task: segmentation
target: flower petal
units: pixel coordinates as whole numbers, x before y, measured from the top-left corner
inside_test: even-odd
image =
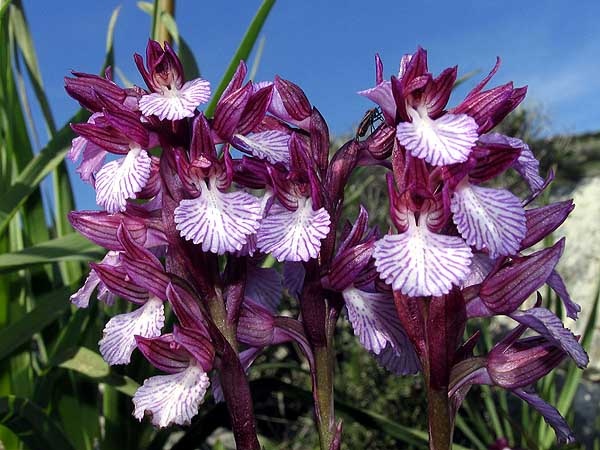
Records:
[[[103,207],[110,213],[121,212],[125,210],[127,199],[135,198],[135,194],[141,191],[146,184],[150,176],[151,166],[151,159],[145,150],[138,147],[130,150],[125,157],[110,162],[104,165],[97,175],[96,180],[96,200],[98,204]]]
[[[421,115],[415,112],[411,112],[412,122],[403,122],[397,125],[397,139],[412,155],[436,166],[446,165],[466,161],[478,137],[477,130],[477,125],[472,118],[464,114],[446,114],[434,120],[430,119],[426,114]]]
[[[509,138],[515,146],[518,145],[523,145],[520,155],[512,166],[524,179],[527,183],[531,191],[534,192],[540,191],[544,185],[544,179],[539,174],[540,164],[527,144],[516,138]]]
[[[325,238],[330,228],[330,216],[324,208],[314,211],[312,205],[312,200],[308,198],[299,198],[297,211],[290,211],[278,203],[272,206],[267,216],[263,220],[257,235],[257,246],[263,253],[270,253],[279,261],[307,261],[312,258],[316,258],[320,249],[322,239]]]
[[[139,102],[140,111],[147,116],[155,115],[161,120],[179,120],[188,117],[193,117],[197,106],[208,101],[210,94],[210,83],[202,78],[199,78],[186,82],[179,90],[175,89],[167,90],[160,93],[153,93],[142,96]]]
[[[522,324],[536,331],[567,353],[576,363],[580,368],[584,368],[589,363],[589,358],[581,345],[573,334],[569,329],[565,328],[561,320],[552,312],[545,308],[537,307],[524,311],[516,311],[509,315],[510,317]]]
[[[399,351],[389,344],[383,349],[381,353],[375,356],[375,358],[380,365],[396,375],[405,375],[417,373],[420,369],[418,358],[408,338],[404,337],[404,344],[401,351]]]
[[[218,190],[214,182],[211,182],[211,189],[203,188],[200,197],[193,199],[184,199],[174,211],[176,228],[185,239],[190,240],[195,244],[202,244],[202,251],[220,254],[240,250],[247,241],[248,236],[254,233],[260,227],[261,211],[260,200],[252,195],[241,191],[225,193]]]
[[[255,156],[261,159],[265,159],[274,164],[280,162],[289,168],[290,159],[290,155],[288,143],[290,139],[290,135],[281,131],[273,130],[266,131],[247,135],[235,134],[231,143],[238,148]]]
[[[348,316],[355,334],[366,349],[380,356],[378,360],[385,367],[394,372],[403,374],[414,373],[418,370],[418,366],[416,354],[401,325],[398,317],[393,297],[383,293],[370,293],[351,287],[342,292],[348,312]]]
[[[200,405],[210,384],[208,376],[199,365],[192,364],[179,373],[151,377],[144,382],[143,386],[138,389],[133,397],[134,409],[134,417],[141,421],[147,412],[152,415],[152,424],[158,427],[165,427],[171,424],[176,424],[180,425],[189,424],[191,420],[197,413]]]
[[[518,252],[521,242],[525,236],[527,230],[525,212],[519,199],[507,190],[481,187],[465,182],[458,186],[451,201],[451,210],[453,214],[453,220],[461,234],[469,245],[473,245],[479,250],[487,248],[491,258],[509,255]]]
[[[98,287],[98,291],[97,296],[99,300],[104,300],[106,304],[111,304],[113,299],[111,298],[110,293],[106,288],[105,284],[100,279],[97,273],[92,269],[91,269],[82,287],[76,292],[70,296],[70,300],[77,308],[86,308],[89,304],[90,297],[96,287]],[[120,261],[119,252],[109,250],[100,263],[109,266],[118,266]]]
[[[575,437],[569,426],[565,420],[560,414],[557,409],[547,403],[543,400],[534,392],[529,392],[523,389],[515,389],[510,391],[526,402],[540,413],[544,419],[555,431],[559,443],[566,444],[571,443],[575,441]]]
[[[129,363],[131,355],[136,346],[135,334],[137,335],[149,338],[159,336],[165,320],[163,302],[156,298],[151,298],[141,307],[129,313],[121,314],[114,316],[106,325],[103,331],[103,337],[99,342],[100,352],[105,360],[111,365]]]
[[[390,123],[393,123],[396,115],[396,104],[392,92],[391,81],[386,80],[374,87],[364,90],[358,92],[358,94],[369,99],[380,106],[383,112]]]
[[[272,268],[263,268],[253,264],[248,263],[244,296],[250,299],[274,313],[276,312],[282,297],[283,288],[281,276],[278,271]]]
[[[469,267],[472,255],[471,251],[461,237],[441,235],[430,232],[425,226],[417,226],[413,223],[404,234],[388,235],[376,242],[374,253],[375,265],[381,277],[397,291],[409,296],[439,296],[447,293],[469,274]]]

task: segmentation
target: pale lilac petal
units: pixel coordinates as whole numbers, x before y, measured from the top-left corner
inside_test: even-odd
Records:
[[[72,145],[68,153],[67,152],[67,156],[71,161],[75,161],[78,159],[85,148],[88,141],[83,136],[78,136],[72,140]]]
[[[89,302],[91,295],[96,287],[98,288],[97,298],[109,305],[113,304],[114,296],[107,290],[105,285],[100,280],[93,268],[89,273],[82,287],[76,292],[70,296],[70,300],[77,308],[85,308],[89,306]],[[115,266],[119,264],[119,252],[115,251],[109,251],[102,260],[101,263],[103,264]]]
[[[393,335],[402,335],[403,331],[398,318],[393,298],[391,295],[387,295],[383,293],[371,293],[362,291],[353,287],[344,290],[342,293],[347,308],[349,321],[351,322],[354,332],[363,346],[368,350],[378,355],[384,349],[387,344],[393,340]]]
[[[487,249],[491,258],[515,254],[519,249],[527,230],[525,212],[519,199],[507,190],[481,187],[465,182],[458,186],[451,201],[451,210],[453,214],[453,220],[458,230],[469,245],[473,245],[478,249]]]
[[[251,299],[256,303],[266,308],[272,313],[276,312],[282,297],[283,288],[281,276],[278,271],[272,268],[265,268],[259,267],[254,264],[248,264],[246,279],[245,291],[244,296]]]
[[[514,141],[519,141],[514,144],[515,145],[523,146],[521,153],[515,162],[512,167],[524,178],[532,192],[538,192],[544,187],[544,179],[539,174],[540,164],[529,147],[517,138],[509,138]]]
[[[565,328],[561,320],[552,312],[545,308],[538,307],[523,311],[516,311],[509,315],[510,317],[522,324],[534,330],[565,351],[576,363],[581,368],[586,367],[589,361],[588,356],[577,339],[569,329]]]
[[[413,217],[412,223],[404,234],[388,235],[376,242],[373,256],[375,260],[375,265],[382,279],[395,290],[409,296],[438,296],[448,293],[454,285],[458,285],[469,273],[469,268],[472,255],[471,250],[460,237],[436,234],[428,230],[426,226],[416,226]]]
[[[462,162],[468,159],[471,149],[478,138],[476,122],[470,117],[464,114],[446,114],[434,120],[430,119],[425,112],[420,114],[414,110],[409,109],[413,122],[403,122],[397,125],[397,139],[412,155],[425,161],[435,166],[439,166]]]
[[[165,320],[163,302],[155,297],[151,297],[146,303],[137,309],[129,313],[121,314],[114,316],[106,325],[103,331],[103,337],[99,342],[100,352],[105,360],[111,365],[129,363],[131,355],[136,346],[135,336],[137,335],[149,338],[159,336]]]
[[[290,211],[278,203],[272,206],[267,216],[263,220],[257,235],[257,246],[263,253],[270,253],[279,261],[307,261],[312,258],[316,258],[320,249],[322,239],[326,237],[330,227],[330,216],[323,207],[314,212],[310,198],[299,198],[297,211]]]
[[[195,244],[202,244],[202,251],[220,254],[240,250],[247,241],[248,236],[256,232],[260,225],[261,213],[261,204],[258,198],[248,193],[241,191],[222,193],[216,186],[216,182],[212,179],[210,189],[204,186],[198,198],[182,200],[174,212],[176,228],[185,239],[190,240]]]
[[[510,391],[526,402],[540,413],[544,419],[555,431],[559,443],[564,444],[568,444],[575,441],[575,437],[569,426],[565,420],[560,414],[557,409],[547,403],[534,392],[529,392],[523,389],[515,389]]]
[[[101,169],[103,165],[108,152],[103,149],[94,143],[88,141],[83,153],[82,161],[76,171],[79,174],[81,179],[85,182],[95,185],[94,175]]]
[[[179,90],[174,88],[169,90],[165,90],[161,93],[153,93],[142,96],[139,102],[140,111],[147,116],[155,115],[161,120],[179,120],[188,117],[193,117],[198,105],[206,102],[210,97],[210,86],[209,82],[200,78],[186,82]]]
[[[89,302],[91,295],[100,282],[100,280],[95,271],[91,270],[86,279],[82,287],[76,292],[70,296],[70,300],[76,307],[81,308],[88,308]]]
[[[96,176],[96,200],[99,205],[105,208],[107,212],[112,213],[121,212],[125,210],[127,199],[134,198],[136,194],[142,190],[146,184],[150,176],[151,166],[151,159],[146,151],[138,147],[130,150],[126,156],[105,164]]]
[[[237,147],[261,159],[265,159],[274,164],[280,162],[289,168],[290,158],[290,154],[288,145],[290,138],[290,134],[275,130],[271,130],[244,136],[240,134],[235,134],[233,144]]]
[[[358,92],[358,94],[367,98],[379,105],[387,117],[393,120],[396,115],[396,104],[393,95],[390,81],[386,80],[374,87],[364,90]]]
[[[188,368],[178,373],[167,375],[154,376],[146,380],[143,385],[136,392],[133,398],[134,408],[134,417],[141,421],[146,413],[153,415],[151,421],[154,426],[165,427],[171,424],[185,425],[190,423],[192,418],[197,414],[199,406],[203,402],[205,394],[210,384],[209,378],[199,365],[191,364]]]
[[[417,373],[420,369],[420,363],[412,345],[405,336],[402,352],[397,350],[389,344],[380,353],[374,357],[380,365],[396,375],[407,375]]]

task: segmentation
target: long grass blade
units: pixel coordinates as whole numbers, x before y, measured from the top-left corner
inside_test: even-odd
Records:
[[[246,60],[250,54],[252,49],[265,22],[276,0],[263,0],[263,1],[246,32],[239,46],[231,60],[229,65],[217,88],[213,94],[212,100],[207,107],[205,113],[206,117],[212,117],[218,101],[220,97],[233,75],[241,60]]]

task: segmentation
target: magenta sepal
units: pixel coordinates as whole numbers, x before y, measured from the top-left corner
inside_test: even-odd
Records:
[[[554,231],[563,223],[574,208],[573,200],[567,200],[560,202],[554,203],[547,206],[526,210],[526,223],[527,231],[520,248],[524,249],[532,246],[540,241]]]
[[[274,86],[272,84],[259,89],[252,93],[238,122],[236,129],[237,133],[244,134],[251,132],[261,123],[267,111],[272,99]]]
[[[486,307],[497,314],[509,314],[516,310],[528,297],[545,283],[558,261],[563,251],[565,243],[564,238],[557,242],[554,246],[524,257],[516,257],[506,266],[488,276],[481,285],[479,296]]]
[[[216,107],[213,124],[213,129],[222,139],[229,140],[232,136],[239,123],[243,113],[250,99],[252,92],[252,85],[249,81],[244,87],[232,92],[227,96],[220,99]]]
[[[510,167],[520,156],[523,146],[518,146],[509,138],[498,133],[490,133],[481,136],[472,151],[472,156],[475,161],[474,167],[469,172],[469,178],[471,182],[480,183],[493,179],[501,174]]]
[[[208,330],[205,324],[207,319],[205,313],[202,312],[197,295],[191,294],[191,289],[185,281],[171,274],[171,281],[166,289],[167,298],[177,318],[182,326],[188,328],[198,330],[208,337]]]
[[[131,302],[141,305],[145,303],[148,299],[148,290],[133,283],[131,281],[122,265],[118,266],[113,266],[106,264],[89,263],[91,268],[105,285],[110,292]]]
[[[137,347],[151,364],[155,367],[167,373],[178,373],[185,369],[189,364],[191,355],[175,341],[173,334],[165,334],[155,338],[147,338],[140,336],[135,337]]]
[[[329,152],[330,147],[329,130],[325,120],[319,111],[313,107],[310,119],[310,154],[318,169],[319,175],[324,176],[328,166]]]
[[[68,214],[68,218],[72,226],[80,233],[88,239],[96,244],[106,248],[109,250],[122,251],[123,247],[117,238],[117,231],[121,223],[126,228],[134,241],[143,246],[149,248],[166,244],[166,238],[156,222],[141,217],[137,217],[124,213],[110,214],[104,211],[73,211]],[[149,225],[157,225],[154,227]]]
[[[103,104],[99,97],[109,98],[116,103],[123,103],[127,96],[127,92],[114,83],[108,75],[111,72],[107,70],[105,79],[97,75],[78,72],[72,72],[74,78],[64,77],[65,89],[70,96],[76,100],[85,108],[93,112],[99,112],[103,109]]]
[[[274,81],[276,92],[280,97],[285,110],[293,120],[300,122],[310,116],[312,108],[306,96],[300,87],[293,83],[278,76],[276,76]]]
[[[274,326],[274,317],[270,311],[258,304],[246,298],[241,307],[237,330],[237,337],[239,341],[245,344],[256,347],[263,347],[269,345],[273,342]]]
[[[569,294],[562,278],[556,270],[553,270],[546,282],[555,292],[558,295],[566,309],[567,316],[576,321],[581,310],[581,306],[572,300]]]
[[[324,280],[324,284],[327,288],[339,291],[343,290],[351,285],[359,275],[366,267],[372,256],[375,240],[374,238],[361,244],[348,248],[336,256],[331,265],[332,269]]]
[[[201,366],[206,373],[212,369],[215,355],[215,349],[209,338],[197,330],[187,328],[176,325],[174,325],[173,334],[175,341],[187,350]]]

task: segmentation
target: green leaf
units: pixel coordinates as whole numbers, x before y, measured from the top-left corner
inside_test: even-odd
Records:
[[[85,347],[78,347],[65,353],[52,362],[52,365],[77,372],[99,383],[104,383],[113,387],[118,391],[129,396],[133,396],[140,385],[129,377],[117,374],[112,371],[110,367],[99,354]]]
[[[178,51],[178,55],[181,61],[183,66],[186,79],[194,79],[200,77],[200,71],[197,63],[193,53],[191,49],[183,37],[180,37],[180,39]]]
[[[90,242],[82,236],[76,233],[71,233],[62,237],[47,241],[37,245],[12,253],[0,254],[0,273],[18,270],[34,265],[50,263],[60,261],[87,261],[101,258],[105,252],[102,248]]]
[[[72,286],[66,286],[40,297],[36,301],[36,307],[19,319],[0,330],[0,360],[10,355],[22,345],[31,340],[34,335],[56,320],[70,305],[68,298],[75,288]]]
[[[38,406],[27,399],[14,396],[13,395],[0,398],[0,423],[12,430],[31,450],[74,450],[72,444],[68,441],[60,427]]]
[[[218,101],[220,97],[233,75],[241,60],[247,60],[262,28],[276,0],[263,0],[263,1],[247,30],[239,46],[231,60],[229,65],[216,90],[213,94],[212,100],[207,107],[205,113],[206,117],[212,117]]]
[[[33,158],[22,171],[8,190],[0,195],[0,234],[4,232],[10,220],[33,192],[44,178],[61,163],[64,157],[67,152],[74,135],[68,123],[84,121],[87,116],[86,112],[81,110],[69,120],[69,121],[55,136],[38,155]]]

